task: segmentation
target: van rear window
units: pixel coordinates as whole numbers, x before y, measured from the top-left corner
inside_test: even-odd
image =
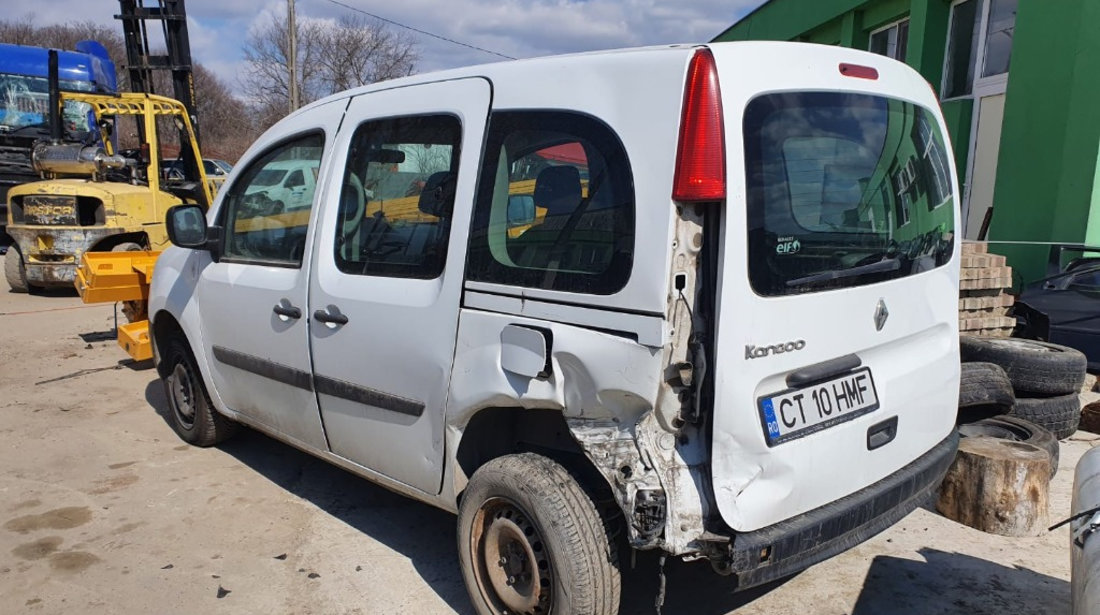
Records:
[[[848,93],[801,92],[763,95],[750,102],[744,117],[748,211],[749,272],[753,289],[762,296],[779,296],[861,285],[902,277],[943,265],[950,259],[954,238],[954,197],[945,141],[932,112],[911,103],[872,95]]]

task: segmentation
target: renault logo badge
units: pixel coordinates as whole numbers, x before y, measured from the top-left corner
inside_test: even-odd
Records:
[[[889,316],[889,312],[883,299],[880,298],[877,305],[874,315],[874,321],[877,331],[881,331],[883,328]]]

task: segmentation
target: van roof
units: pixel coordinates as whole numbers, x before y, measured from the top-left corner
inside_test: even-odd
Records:
[[[639,47],[582,52],[485,63],[450,69],[416,74],[411,76],[377,82],[340,92],[313,102],[296,111],[293,115],[325,103],[374,91],[425,83],[472,77],[483,77],[492,78],[505,72],[510,72],[522,66],[524,70],[535,70],[556,65],[564,61],[584,57],[623,56],[640,53],[650,53],[668,51],[684,51],[709,45],[700,43],[690,43]],[[751,45],[760,43],[753,41],[721,44]]]
[[[334,101],[371,92],[425,83],[473,77],[483,77],[492,80],[519,73],[529,74],[535,71],[553,72],[565,66],[575,66],[578,58],[607,59],[618,57],[626,61],[636,61],[639,54],[658,54],[677,53],[686,55],[692,50],[705,47],[715,49],[721,48],[732,49],[757,57],[767,58],[776,47],[799,47],[806,51],[825,48],[832,50],[842,49],[848,55],[857,58],[861,55],[870,56],[877,62],[883,60],[884,56],[866,51],[812,43],[779,41],[726,41],[720,42],[674,44],[591,51],[488,63],[425,73],[374,83],[343,91],[313,102],[286,117],[291,117],[315,107]]]

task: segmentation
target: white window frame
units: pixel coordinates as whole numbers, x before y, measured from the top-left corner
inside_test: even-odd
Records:
[[[992,0],[977,0],[982,3],[976,17],[980,21],[977,47],[974,51],[975,55],[975,71],[970,93],[946,99],[941,98],[941,103],[965,100],[972,100],[971,124],[969,137],[966,168],[960,178],[962,191],[961,216],[960,227],[965,234],[970,208],[970,195],[973,185],[974,157],[976,152],[981,99],[1006,93],[1008,79],[1011,69],[1007,72],[990,77],[981,77],[986,56],[986,44]],[[950,59],[947,53],[954,20],[954,8],[967,0],[953,0],[949,7],[948,37],[945,41],[945,49],[943,71],[939,92],[946,90],[947,66]]]
[[[1006,90],[1009,72],[987,77],[981,77],[986,57],[986,38],[988,34],[989,22],[992,0],[974,0],[981,3],[980,9],[976,17],[979,21],[979,29],[977,47],[974,51],[975,57],[974,79],[971,85],[971,93],[947,98],[941,98],[941,102],[945,102],[976,98],[1004,93]],[[949,7],[949,20],[947,28],[948,37],[945,41],[945,49],[943,70],[939,92],[945,92],[947,85],[950,37],[954,23],[955,7],[969,0],[953,0]]]
[[[883,25],[871,31],[868,35],[868,46],[867,50],[871,52],[872,40],[876,34],[886,31],[892,28],[897,27],[902,23],[911,21],[911,15],[906,15],[906,16],[889,23]],[[908,56],[908,38],[907,36],[906,43],[906,56]],[[902,61],[892,57],[889,59],[894,59],[897,61]],[[887,58],[891,56],[883,56]]]

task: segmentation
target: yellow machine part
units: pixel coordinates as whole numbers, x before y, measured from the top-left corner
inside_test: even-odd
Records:
[[[118,326],[117,341],[120,347],[136,361],[143,361],[152,359],[152,347],[149,335],[149,320],[141,320]]]
[[[144,318],[145,307],[156,260],[161,252],[154,251],[134,251],[130,252],[85,252],[82,256],[75,283],[75,287],[84,303],[121,302],[132,302],[138,309],[123,310],[129,314],[142,314],[142,318],[118,327],[118,343],[136,362],[152,359],[152,349],[148,331],[148,320]]]

